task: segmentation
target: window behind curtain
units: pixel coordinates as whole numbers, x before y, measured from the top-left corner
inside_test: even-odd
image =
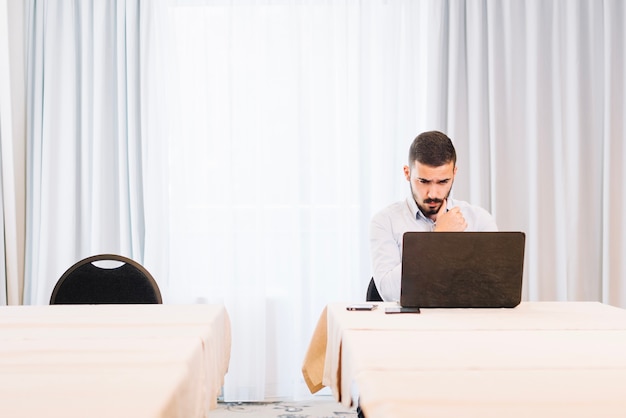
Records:
[[[324,305],[335,300],[363,300],[370,275],[368,225],[372,212],[406,194],[401,171],[408,145],[415,134],[417,95],[413,95],[400,110],[397,97],[418,89],[420,70],[406,74],[418,62],[407,58],[395,45],[418,41],[415,26],[396,26],[403,15],[404,3],[372,2],[365,7],[357,2],[261,2],[208,2],[201,5],[178,5],[171,8],[173,83],[172,117],[175,121],[170,134],[171,252],[170,299],[183,302],[210,301],[226,302],[233,324],[233,355],[225,389],[225,399],[254,400],[297,395],[302,383],[300,368],[310,334]]]

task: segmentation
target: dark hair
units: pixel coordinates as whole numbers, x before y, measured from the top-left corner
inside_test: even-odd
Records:
[[[410,147],[409,154],[409,166],[413,165],[414,161],[418,161],[419,163],[433,167],[438,167],[446,164],[452,161],[456,166],[456,154],[455,149],[449,137],[443,133],[438,131],[428,131],[420,134],[415,138]]]

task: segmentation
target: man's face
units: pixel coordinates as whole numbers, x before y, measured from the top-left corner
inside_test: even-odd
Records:
[[[448,198],[452,187],[457,168],[452,161],[441,166],[435,167],[421,164],[416,160],[412,167],[404,166],[405,178],[409,181],[412,194],[419,208],[424,215],[430,218],[435,218],[443,203],[444,199]]]

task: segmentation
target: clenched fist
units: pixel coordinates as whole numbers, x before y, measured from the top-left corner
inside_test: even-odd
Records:
[[[447,199],[445,199],[437,215],[434,231],[437,232],[462,232],[467,228],[467,224],[463,215],[459,207],[454,207],[447,211]]]

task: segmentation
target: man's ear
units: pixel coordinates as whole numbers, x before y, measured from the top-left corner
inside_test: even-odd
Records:
[[[410,169],[406,164],[403,168],[404,173],[406,180],[410,182],[410,175],[411,177],[410,170]]]

